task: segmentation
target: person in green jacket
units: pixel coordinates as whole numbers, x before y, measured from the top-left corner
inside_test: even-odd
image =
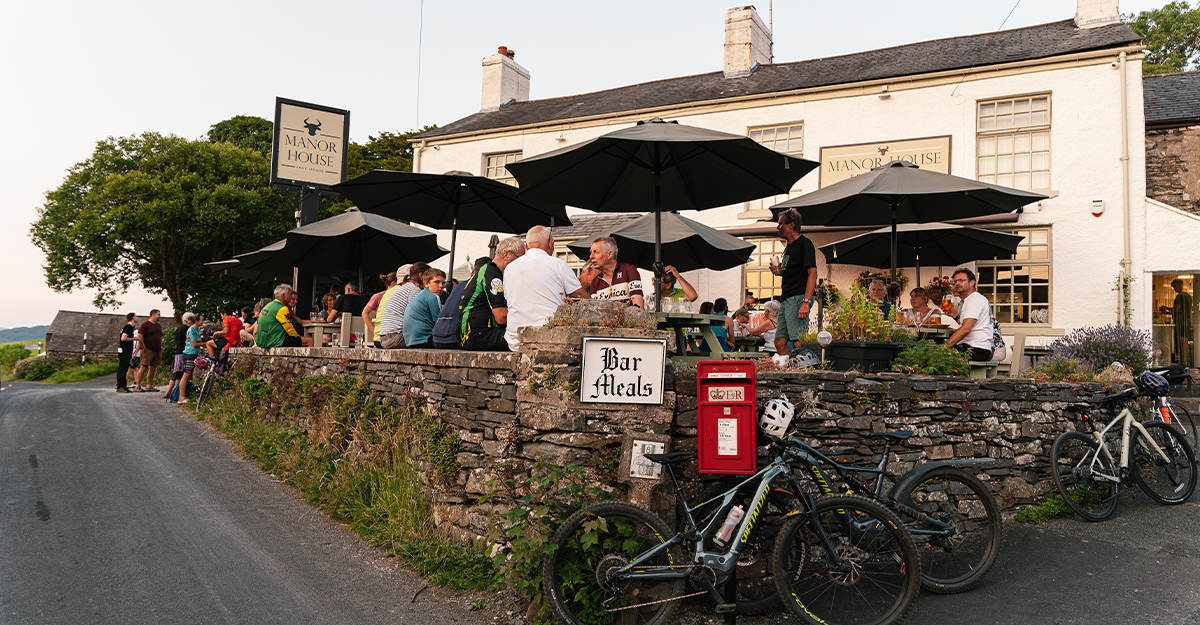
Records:
[[[291,321],[290,310],[283,302],[290,298],[293,292],[292,286],[285,284],[279,284],[274,291],[274,300],[265,306],[259,314],[258,328],[255,339],[255,346],[263,348],[286,347],[311,347],[313,343],[313,338],[300,336],[298,331]]]

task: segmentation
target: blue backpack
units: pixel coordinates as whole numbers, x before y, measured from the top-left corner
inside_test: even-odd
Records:
[[[468,285],[473,283],[474,274],[471,277],[459,283],[451,292],[434,325],[432,340],[436,347],[444,349],[461,349],[460,334],[460,325],[462,302],[465,291]]]

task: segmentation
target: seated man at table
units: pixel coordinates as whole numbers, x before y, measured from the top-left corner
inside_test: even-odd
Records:
[[[945,343],[959,351],[968,353],[972,361],[988,362],[992,359],[995,346],[993,342],[994,320],[991,315],[990,304],[986,298],[976,290],[976,276],[970,269],[959,268],[952,275],[952,290],[962,301],[955,316],[961,325]]]
[[[279,284],[274,291],[274,299],[262,309],[259,316],[258,327],[255,339],[255,346],[263,348],[286,347],[310,347],[314,344],[312,338],[300,336],[296,326],[293,322],[290,309],[284,302],[289,301],[294,301],[294,293],[291,286],[287,284]]]
[[[518,330],[522,327],[540,327],[546,324],[567,298],[586,298],[587,294],[579,280],[564,260],[553,255],[554,242],[550,228],[543,226],[533,226],[526,235],[526,253],[509,264],[504,269],[505,298],[508,303],[508,315],[505,338],[510,350],[516,352],[519,346]]]
[[[595,240],[591,246],[589,262],[580,276],[580,281],[589,292],[593,299],[607,299],[644,308],[643,291],[639,272],[633,264],[616,262],[618,250],[616,241],[610,237],[603,237]]]
[[[369,300],[364,296],[359,294],[356,285],[348,282],[345,286],[345,294],[337,298],[332,311],[328,312],[327,322],[335,322],[344,314],[353,315],[363,310],[367,305]]]
[[[677,302],[681,301],[692,302],[699,298],[694,288],[686,281],[678,270],[673,265],[667,265],[664,269],[664,273],[656,292],[661,297],[659,311],[667,310],[666,303],[672,301]],[[675,287],[677,282],[680,287]]]
[[[473,351],[509,351],[509,346],[505,336],[508,313],[508,303],[505,295],[503,274],[506,267],[525,253],[524,244],[519,240],[511,237],[500,241],[493,259],[478,271],[465,291],[460,324],[460,333],[463,349]]]
[[[870,283],[868,291],[868,297],[878,305],[886,320],[893,320],[893,306],[891,302],[887,301],[887,291],[886,286],[882,280],[875,279]]]

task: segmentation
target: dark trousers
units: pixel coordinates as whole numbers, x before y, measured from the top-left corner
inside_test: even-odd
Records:
[[[993,351],[975,347],[972,347],[963,343],[958,343],[953,346],[953,348],[961,352],[965,352],[969,353],[970,360],[978,362],[987,362],[991,360],[993,353]]]
[[[506,326],[493,327],[474,329],[464,343],[463,348],[469,351],[511,351],[505,338]]]
[[[128,348],[124,348],[119,354],[117,376],[117,389],[127,388],[127,376],[131,361],[132,354],[132,350]]]

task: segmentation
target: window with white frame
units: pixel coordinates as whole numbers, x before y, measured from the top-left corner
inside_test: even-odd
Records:
[[[1011,258],[977,261],[977,290],[991,302],[993,316],[1002,323],[1041,324],[1050,324],[1050,294],[1051,260],[1050,228],[1033,228],[1014,230],[1010,232],[1025,237]]]
[[[977,177],[979,181],[1025,190],[1049,190],[1051,165],[1050,152],[1050,99],[1048,95],[1041,95],[984,102],[978,103],[977,126]]]
[[[522,155],[521,151],[510,152],[487,155],[485,162],[485,177],[499,181],[512,186],[517,186],[516,179],[507,171],[507,165],[520,160]]]
[[[760,144],[773,150],[793,156],[799,157],[803,156],[803,124],[794,124],[750,129],[749,137]],[[742,217],[755,219],[769,216],[769,207],[801,194],[798,181],[791,192],[747,202]]]

